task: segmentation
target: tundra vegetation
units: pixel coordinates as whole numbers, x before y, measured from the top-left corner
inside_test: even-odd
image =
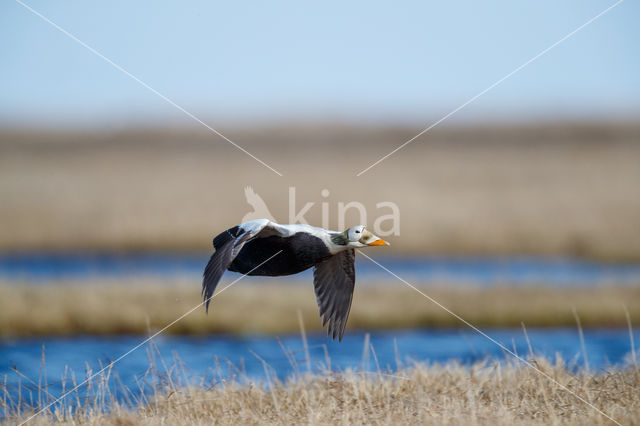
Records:
[[[137,282],[104,281],[100,283],[52,284],[44,286],[8,284],[0,285],[0,337],[91,334],[98,335],[143,334],[160,329],[202,302],[198,283],[186,281],[149,282],[142,280]],[[419,289],[471,323],[484,327],[520,327],[523,322],[529,327],[576,326],[574,310],[579,316],[584,327],[627,327],[625,308],[634,322],[640,318],[640,290],[639,286],[582,288],[520,287],[499,286],[486,288],[437,285],[422,285]],[[309,331],[321,331],[321,324],[311,282],[279,284],[271,280],[252,279],[240,282],[212,299],[209,315],[201,307],[165,331],[172,334],[246,333],[294,333],[298,331],[297,311],[301,312]],[[385,329],[423,327],[463,327],[457,319],[401,282],[395,281],[389,283],[357,285],[346,331],[357,329]]]

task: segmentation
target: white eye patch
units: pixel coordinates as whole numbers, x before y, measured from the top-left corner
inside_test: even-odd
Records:
[[[364,226],[357,226],[349,229],[348,236],[349,240],[355,242],[359,240],[364,232],[365,228]]]

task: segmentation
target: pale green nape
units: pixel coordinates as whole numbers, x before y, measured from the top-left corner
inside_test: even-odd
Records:
[[[348,230],[345,231],[341,233],[332,233],[330,237],[332,242],[335,244],[340,245],[347,245],[349,242],[348,236],[347,234]]]

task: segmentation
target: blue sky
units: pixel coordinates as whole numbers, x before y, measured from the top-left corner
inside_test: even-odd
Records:
[[[491,1],[405,2],[398,3],[369,1],[308,3],[289,1],[253,2],[172,1],[136,2],[115,0],[101,2],[24,0],[26,3],[191,112],[213,124],[231,122],[340,120],[362,122],[407,122],[425,124],[456,107],[615,2],[583,0],[520,2]],[[0,123],[7,125],[92,125],[147,122],[189,122],[179,111],[12,0],[3,0],[0,9]],[[640,115],[640,25],[640,3],[636,0],[628,0],[452,117],[451,121],[590,117],[601,116],[612,118]]]

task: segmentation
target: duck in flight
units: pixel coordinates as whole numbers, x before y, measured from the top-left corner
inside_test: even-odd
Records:
[[[207,312],[210,300],[225,270],[251,275],[264,276],[280,276],[296,274],[314,266],[314,287],[323,327],[327,325],[328,335],[341,340],[351,305],[355,282],[355,248],[371,246],[383,246],[389,244],[365,229],[362,225],[350,227],[343,232],[332,231],[303,224],[279,224],[267,219],[257,219],[233,227],[216,236],[213,240],[214,251],[204,271],[202,290]]]

